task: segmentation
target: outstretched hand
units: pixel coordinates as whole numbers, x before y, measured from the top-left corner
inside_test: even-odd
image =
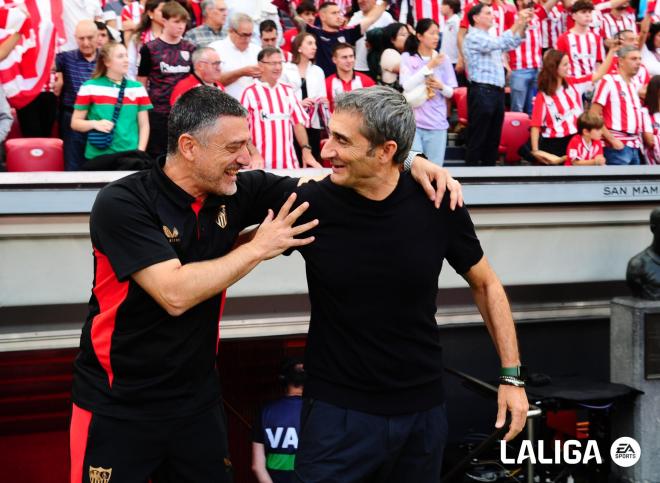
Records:
[[[292,211],[290,210],[296,199],[296,194],[292,193],[281,208],[276,216],[270,208],[266,217],[258,229],[251,243],[259,250],[259,258],[263,260],[267,260],[281,254],[287,249],[306,245],[311,243],[315,240],[313,236],[299,239],[295,237],[308,231],[318,225],[318,218],[298,226],[293,226],[300,217],[309,207],[309,203],[305,202]]]

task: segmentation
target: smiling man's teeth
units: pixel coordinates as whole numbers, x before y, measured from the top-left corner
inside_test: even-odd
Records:
[[[238,171],[238,169],[226,169],[226,173],[232,176],[236,175]]]

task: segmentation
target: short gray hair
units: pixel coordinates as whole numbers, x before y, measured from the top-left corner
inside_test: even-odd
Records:
[[[208,9],[213,7],[215,6],[216,0],[202,0],[201,5],[201,10],[203,15],[206,16],[206,13]]]
[[[254,24],[253,19],[248,15],[244,13],[239,12],[234,14],[233,14],[230,20],[230,28],[236,32],[242,23],[248,23]]]
[[[191,62],[193,66],[202,59],[203,56],[209,52],[215,52],[215,48],[214,50],[213,48],[206,46],[202,47],[199,47],[194,50],[192,55]]]
[[[360,130],[361,134],[369,141],[371,149],[382,145],[387,141],[394,141],[397,145],[397,150],[393,159],[395,163],[400,164],[404,161],[412,145],[416,128],[416,124],[413,111],[403,95],[390,87],[382,86],[376,86],[356,90],[337,96],[335,103],[335,112],[339,111],[356,113],[361,115],[363,120]]]
[[[167,134],[168,140],[167,151],[168,155],[176,154],[178,150],[178,139],[182,134],[187,133],[199,138],[207,135],[209,129],[215,127],[218,120],[223,116],[238,117],[247,117],[247,111],[237,100],[216,87],[204,86],[199,86],[188,91],[181,95],[172,108],[168,120],[168,130]]]
[[[623,46],[618,50],[617,55],[620,58],[624,58],[631,52],[635,51],[639,51],[639,48],[635,46],[625,45],[627,46]]]

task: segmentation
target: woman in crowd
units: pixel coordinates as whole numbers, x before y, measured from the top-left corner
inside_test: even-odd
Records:
[[[655,23],[650,26],[648,35],[645,43],[642,47],[642,63],[647,69],[650,76],[660,75],[660,23]]]
[[[447,118],[447,101],[453,96],[453,90],[457,85],[456,77],[451,63],[447,56],[436,52],[439,40],[439,26],[431,19],[421,19],[416,25],[416,34],[408,37],[401,59],[400,80],[407,98],[413,107],[417,126],[413,145],[413,149],[425,153],[429,160],[439,165],[443,165],[447,140],[447,131],[449,126]]]
[[[168,0],[147,0],[144,9],[141,22],[135,34],[130,36],[126,35],[125,41],[128,50],[129,66],[128,79],[136,79],[139,62],[139,53],[142,46],[148,42],[157,38],[161,35],[163,28],[162,6]]]
[[[532,114],[530,139],[531,151],[531,156],[528,160],[545,164],[562,164],[571,137],[577,133],[577,119],[584,110],[582,99],[584,93],[593,90],[594,84],[607,73],[611,65],[616,49],[614,48],[609,51],[605,60],[592,75],[580,78],[569,77],[570,67],[568,55],[561,51],[553,49],[548,50],[544,55],[542,68],[538,76],[538,92],[535,100]]]
[[[643,122],[643,148],[648,164],[660,164],[660,75],[654,75],[647,86],[646,95],[643,101],[644,106],[642,110]]]
[[[102,155],[138,149],[142,151],[146,149],[149,136],[149,124],[147,110],[152,108],[150,100],[144,87],[139,82],[126,79],[129,65],[126,47],[122,44],[110,42],[101,49],[98,55],[96,67],[91,79],[81,86],[75,102],[71,125],[73,130],[89,133],[84,156],[89,160]],[[108,146],[103,146],[103,140],[96,139],[106,137],[101,133],[111,133],[111,141]]]
[[[401,90],[398,80],[401,60],[401,54],[404,50],[406,41],[410,34],[409,28],[406,24],[395,22],[381,29],[377,28],[367,31],[367,41],[370,47],[367,59],[369,67],[369,74],[378,84],[392,87],[398,90]]]
[[[298,97],[310,116],[310,126],[307,130],[309,142],[312,149],[312,153],[316,159],[320,159],[320,141],[323,116],[322,109],[328,106],[325,85],[325,76],[323,70],[313,63],[317,51],[316,38],[310,33],[301,33],[296,36],[292,43],[292,62],[284,65],[282,77],[282,82],[287,83],[293,86]],[[297,154],[301,160],[300,153]]]

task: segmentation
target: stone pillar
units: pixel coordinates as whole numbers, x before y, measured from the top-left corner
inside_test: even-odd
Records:
[[[641,459],[633,466],[626,468],[611,464],[612,472],[617,475],[624,481],[639,483],[660,483],[660,302],[629,297],[613,298],[611,306],[610,343],[610,382],[624,384],[643,391],[627,409],[620,412],[613,423],[612,432],[612,441],[623,436],[633,437],[641,446]]]

